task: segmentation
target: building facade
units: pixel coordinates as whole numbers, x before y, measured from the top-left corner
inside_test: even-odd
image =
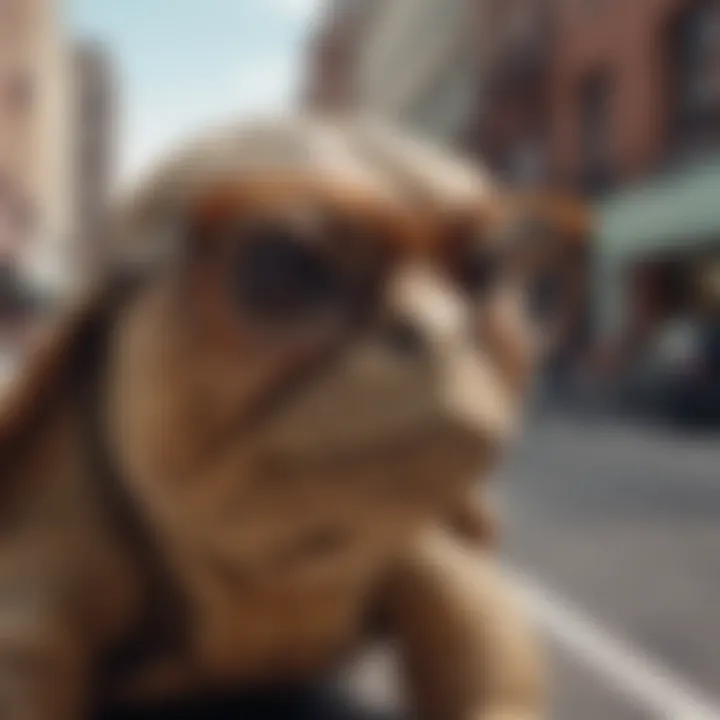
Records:
[[[310,86],[315,88],[316,107],[360,107],[364,111],[406,123],[445,142],[456,143],[464,136],[476,99],[475,0],[385,0],[349,1],[333,4],[320,33],[326,53],[324,63],[311,62]]]
[[[562,3],[557,18],[557,45],[551,94],[550,142],[554,177],[562,186],[578,188],[594,200],[599,225],[598,246],[601,251],[598,277],[600,320],[609,331],[642,338],[652,336],[666,321],[681,316],[692,316],[696,309],[700,273],[707,265],[720,261],[720,216],[716,199],[720,185],[720,4],[716,0],[636,0],[629,2]]]
[[[552,142],[556,173],[563,181],[593,192],[634,181],[717,143],[720,138],[720,23],[716,0],[635,0],[631,2],[597,2],[558,3],[556,55],[552,89]]]
[[[463,134],[477,91],[477,75],[473,2],[468,0],[451,0],[441,3],[430,0],[396,0],[386,3],[374,13],[366,32],[366,39],[357,58],[358,92],[363,107],[370,112],[386,115],[446,142],[456,143]]]
[[[478,3],[482,87],[473,140],[480,152],[503,176],[517,184],[537,184],[584,195],[593,203],[596,220],[596,319],[599,334],[649,336],[674,316],[693,313],[702,269],[720,261],[720,213],[716,199],[720,188],[720,2],[716,0],[487,0]]]
[[[487,0],[476,3],[477,23],[476,41],[479,67],[478,80],[481,84],[469,143],[502,177],[516,185],[535,186],[550,183],[552,164],[550,138],[551,108],[550,104],[556,45],[556,4],[543,0]]]
[[[68,271],[65,252],[73,231],[72,195],[73,189],[69,134],[71,120],[68,93],[67,58],[55,3],[50,0],[0,0],[0,260],[3,276],[42,293],[55,294],[66,284]]]
[[[330,2],[323,17],[313,33],[310,41],[309,64],[302,102],[305,107],[326,110],[344,110],[355,106],[357,101],[356,64],[356,56],[364,39],[367,21],[380,0],[335,0]]]

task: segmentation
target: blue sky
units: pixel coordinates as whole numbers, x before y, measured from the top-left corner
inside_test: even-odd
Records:
[[[323,0],[68,0],[70,31],[76,35],[100,38],[108,45],[120,77],[120,178],[125,181],[174,142],[204,125],[245,114],[286,107],[292,102],[303,70],[304,43],[308,28]]]

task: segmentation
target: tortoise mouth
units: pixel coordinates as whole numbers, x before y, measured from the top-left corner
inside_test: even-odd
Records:
[[[440,453],[455,457],[473,455],[479,458],[488,445],[482,435],[448,419],[373,441],[343,444],[319,450],[301,450],[282,452],[266,458],[265,469],[276,476],[318,474],[326,474],[336,471],[352,469],[363,471],[384,467],[392,468],[402,464],[419,464],[428,456]]]
[[[343,555],[350,550],[356,538],[350,527],[322,526],[307,532],[279,550],[273,556],[269,564],[275,569],[284,569],[305,563],[322,561]]]

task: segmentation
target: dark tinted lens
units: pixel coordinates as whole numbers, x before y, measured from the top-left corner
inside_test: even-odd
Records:
[[[338,284],[330,264],[320,251],[284,230],[267,230],[244,239],[235,270],[234,279],[235,297],[243,310],[262,317],[280,318],[301,315],[324,307],[336,298],[338,290]]]
[[[460,269],[460,280],[464,288],[473,294],[481,296],[487,294],[493,290],[499,282],[502,276],[504,268],[503,254],[495,248],[475,247],[468,251],[462,261]]]

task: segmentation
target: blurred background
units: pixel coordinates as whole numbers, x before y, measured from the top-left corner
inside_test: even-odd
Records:
[[[488,166],[518,190],[569,193],[588,202],[595,217],[587,291],[573,314],[572,332],[544,374],[527,432],[497,488],[505,517],[507,565],[518,573],[555,657],[556,718],[585,720],[720,717],[720,615],[720,0],[193,0],[0,0],[0,375],[9,382],[34,337],[64,297],[109,262],[105,217],[110,200],[175,141],[210,124],[246,114],[298,107],[371,110],[409,125]]]

